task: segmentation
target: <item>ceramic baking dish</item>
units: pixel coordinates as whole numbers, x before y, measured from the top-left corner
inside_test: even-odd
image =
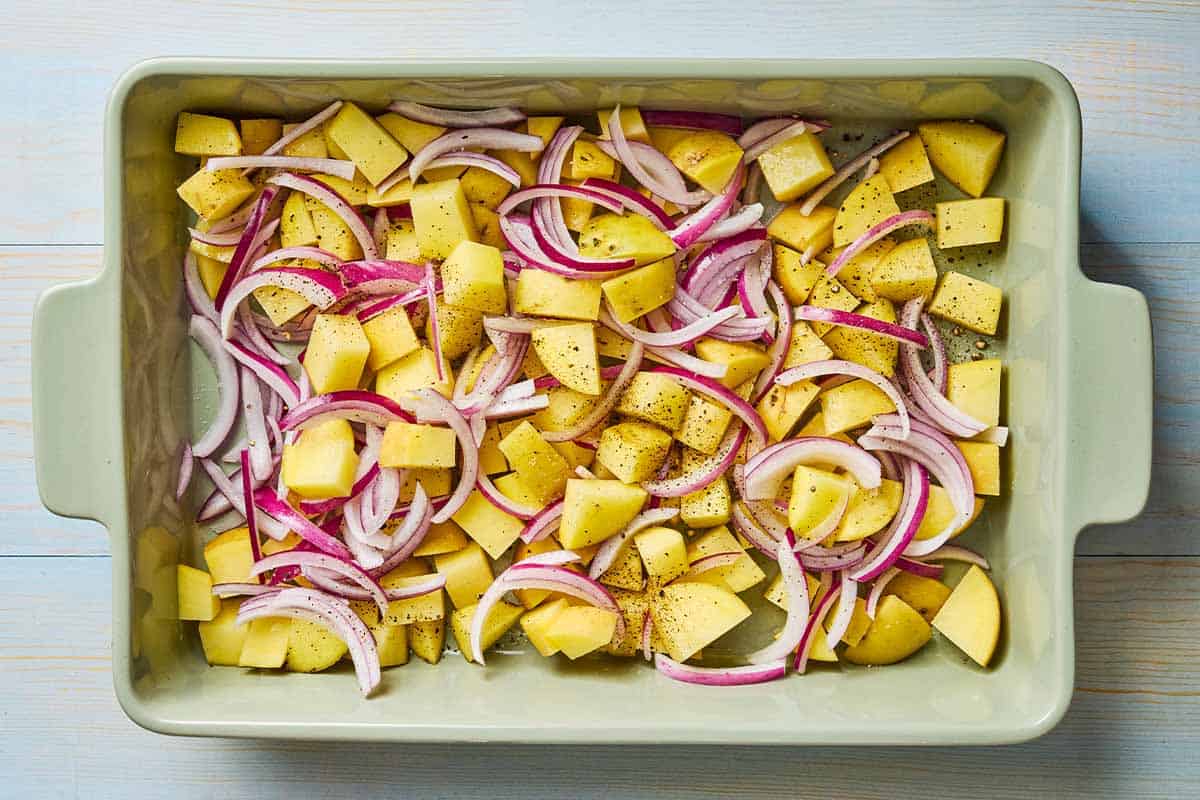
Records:
[[[1080,113],[1071,85],[1051,67],[1024,61],[800,61],[526,60],[507,62],[169,60],[143,62],[119,79],[105,117],[105,269],[93,281],[54,288],[40,299],[34,321],[33,364],[37,474],[43,503],[58,514],[99,520],[110,531],[113,569],[113,673],[117,696],[131,718],[149,729],[174,734],[329,739],[635,743],[727,743],[984,744],[1026,740],[1050,729],[1064,714],[1073,689],[1072,555],[1075,536],[1088,524],[1126,520],[1140,510],[1148,491],[1151,430],[1151,341],[1147,304],[1135,290],[1085,280],[1078,260]],[[906,663],[885,668],[834,668],[759,686],[719,689],[673,683],[641,663],[596,659],[572,664],[527,652],[495,657],[484,670],[451,654],[436,668],[419,661],[387,672],[378,696],[363,700],[345,669],[317,675],[266,674],[205,665],[194,630],[161,610],[155,568],[178,558],[195,563],[208,532],[191,525],[192,506],[173,503],[178,442],[212,413],[213,393],[207,363],[190,355],[179,266],[185,244],[185,210],[173,191],[189,163],[172,152],[174,120],[181,109],[300,119],[339,97],[380,108],[394,97],[465,108],[514,103],[535,112],[582,114],[617,103],[755,115],[794,112],[828,117],[840,125],[827,137],[839,149],[842,131],[867,134],[928,118],[977,118],[1008,132],[1007,151],[988,192],[1009,200],[1006,247],[975,254],[954,266],[1003,286],[1006,300],[1000,339],[1006,368],[1003,416],[1014,431],[1003,465],[1006,492],[967,536],[990,558],[1003,601],[1004,637],[992,669],[978,670],[948,643],[936,641]]]

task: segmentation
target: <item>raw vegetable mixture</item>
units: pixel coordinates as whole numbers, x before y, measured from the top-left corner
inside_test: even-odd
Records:
[[[227,528],[203,549],[207,570],[177,567],[179,618],[197,621],[206,659],[215,665],[317,672],[350,657],[364,695],[379,686],[382,667],[443,657],[448,622],[462,656],[483,666],[488,649],[517,624],[542,656],[645,656],[669,679],[716,685],[756,683],[806,671],[810,662],[895,663],[924,647],[934,630],[986,667],[1001,628],[999,605],[983,556],[952,543],[1000,490],[999,453],[1008,433],[999,423],[1001,362],[978,356],[949,364],[943,335],[993,336],[1001,313],[1001,289],[967,275],[936,269],[932,251],[1001,241],[1005,201],[984,196],[1006,138],[977,121],[933,121],[873,143],[835,169],[819,121],[617,107],[582,125],[558,116],[528,117],[518,109],[444,110],[398,100],[379,116],[340,100],[300,124],[185,113],[178,118],[175,151],[202,161],[177,192],[197,216],[183,268],[193,337],[218,374],[219,407],[208,428],[184,448],[177,495],[207,477],[212,493],[197,497],[200,521]],[[745,596],[765,593],[778,635],[731,667],[704,665],[702,650],[753,615]],[[934,167],[960,192],[931,210],[899,208],[935,180]],[[953,589],[939,580],[948,559],[972,565]]]

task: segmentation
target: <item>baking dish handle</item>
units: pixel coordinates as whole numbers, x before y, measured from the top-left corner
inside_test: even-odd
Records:
[[[32,342],[33,423],[36,475],[41,501],[50,511],[63,516],[91,519],[107,524],[112,518],[111,512],[119,483],[112,476],[124,468],[118,433],[120,413],[118,383],[116,304],[111,276],[117,271],[111,267],[92,280],[55,286],[41,295],[34,311]]]
[[[1067,383],[1068,401],[1067,493],[1075,531],[1092,524],[1125,522],[1140,513],[1146,502],[1150,482],[1153,424],[1153,354],[1150,318],[1146,299],[1140,292],[1125,286],[1082,279],[1073,288],[1070,338],[1072,370]]]

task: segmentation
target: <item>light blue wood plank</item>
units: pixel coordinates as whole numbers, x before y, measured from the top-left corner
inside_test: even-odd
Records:
[[[1116,558],[1077,560],[1078,669],[1075,701],[1062,726],[1039,741],[1011,748],[929,749],[624,748],[496,746],[458,747],[288,743],[167,738],[144,732],[125,719],[116,705],[110,682],[109,560],[104,558],[0,558],[0,775],[5,776],[0,797],[178,798],[223,797],[487,797],[493,800],[548,798],[830,797],[885,798],[911,797],[1072,798],[1195,797],[1200,791],[1200,765],[1193,756],[1200,746],[1200,655],[1194,634],[1200,624],[1200,558],[1150,562]]]
[[[1193,158],[1200,140],[1200,55],[1200,4],[1184,2],[969,2],[950,6],[936,2],[824,4],[819,13],[806,13],[789,4],[762,2],[731,6],[709,0],[689,4],[685,13],[670,5],[625,0],[606,4],[601,34],[572,3],[505,0],[490,3],[346,2],[334,6],[277,2],[137,2],[86,5],[50,0],[16,5],[0,34],[0,51],[13,79],[0,86],[0,102],[9,111],[0,122],[0,135],[9,145],[0,156],[0,171],[18,191],[0,194],[0,243],[100,242],[101,99],[120,71],[139,59],[162,53],[244,57],[293,57],[297,40],[311,57],[363,57],[364,30],[396,30],[404,46],[391,52],[413,58],[548,56],[764,57],[1017,57],[1043,60],[1061,69],[1076,85],[1084,111],[1083,218],[1086,241],[1187,241],[1194,238],[1194,211],[1200,204],[1200,171]],[[149,32],[147,18],[164,20]]]

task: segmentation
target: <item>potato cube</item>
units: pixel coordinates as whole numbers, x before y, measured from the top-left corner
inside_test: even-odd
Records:
[[[254,185],[241,174],[241,170],[221,170],[210,172],[202,168],[177,187],[177,194],[196,214],[205,219],[214,220],[226,216],[234,211],[256,191]]]
[[[594,143],[580,138],[575,142],[567,168],[569,173],[566,177],[581,181],[590,178],[613,179],[616,173],[616,162]]]
[[[402,665],[408,662],[409,649],[407,631],[408,625],[388,625],[381,622],[367,625],[375,640],[381,667],[386,667]]]
[[[910,656],[926,644],[931,637],[931,629],[928,623],[913,609],[896,596],[887,594],[879,604],[874,621],[858,644],[846,649],[843,654],[844,658],[851,663],[869,665],[884,665],[898,662]]]
[[[410,353],[379,371],[375,380],[376,391],[381,394],[399,403],[410,393],[421,388],[432,388],[447,397],[451,396],[453,376],[448,362],[444,360],[443,365],[445,380],[439,380],[433,351],[428,348],[421,348]]]
[[[461,357],[480,344],[483,334],[483,313],[475,309],[450,304],[439,298],[436,304],[439,329],[439,340],[444,358],[449,360]],[[432,320],[427,320],[425,328],[426,340],[432,341]]]
[[[200,255],[195,255],[197,270],[202,283],[209,298],[214,300],[228,267],[228,263]]]
[[[410,179],[405,177],[381,193],[374,185],[368,185],[366,204],[374,208],[389,208],[410,205],[413,193],[413,185]],[[426,180],[430,179],[432,170],[423,173]]]
[[[810,406],[819,393],[819,388],[813,381],[805,380],[786,386],[773,384],[757,405],[756,409],[765,424],[771,441],[776,442],[787,438],[792,429]]]
[[[892,193],[899,193],[934,180],[934,174],[920,136],[910,135],[887,151],[879,160],[879,172],[887,181]]]
[[[509,465],[503,453],[499,448],[500,436],[499,429],[494,425],[490,425],[485,430],[484,436],[479,446],[479,468],[486,476],[509,471]]]
[[[691,129],[660,126],[647,126],[646,131],[652,145],[661,152],[666,153],[678,142],[688,137],[691,133]]]
[[[361,246],[351,230],[342,219],[327,206],[315,198],[306,195],[304,200],[316,233],[317,246],[332,253],[344,261],[360,259],[363,255]]]
[[[850,646],[855,646],[862,640],[872,624],[872,618],[866,614],[866,601],[860,597],[856,599],[850,622],[840,641]],[[832,617],[827,617],[824,627],[827,632],[832,625]]]
[[[832,358],[832,351],[821,339],[805,321],[795,321],[792,328],[789,346],[782,368],[787,369],[816,361],[825,360]]]
[[[596,333],[598,355],[621,360],[627,360],[631,352],[632,342],[602,325]]]
[[[490,171],[477,167],[470,167],[463,174],[460,179],[463,190],[468,200],[474,204],[481,204],[490,209],[494,210],[513,189],[512,184],[504,178]]]
[[[686,546],[683,536],[680,532],[671,528],[658,526],[649,528],[634,535],[634,544],[645,566],[646,572],[660,583],[667,583],[687,571],[688,565]]]
[[[288,645],[285,667],[288,671],[296,672],[315,673],[331,667],[339,662],[346,653],[348,649],[344,641],[325,625],[301,619],[292,619],[289,632]]]
[[[595,450],[581,446],[577,443],[568,441],[569,442],[554,442],[550,444],[565,459],[572,470],[579,466],[589,467],[595,460]]]
[[[823,341],[833,352],[836,358],[861,364],[887,377],[893,376],[900,345],[895,339],[861,329],[848,326],[838,326],[828,332]],[[894,307],[890,300],[880,298],[855,310],[857,314],[886,322],[895,323],[897,319]]]
[[[553,376],[564,386],[589,395],[600,395],[602,390],[599,367],[599,355],[597,351],[594,324],[584,322],[567,324],[542,326],[532,331],[531,342],[534,350],[541,361]]]
[[[400,492],[400,502],[405,503],[411,502],[414,498],[417,485],[421,485],[428,497],[434,498],[449,495],[451,487],[451,470],[445,469],[412,469],[403,473]]]
[[[641,590],[645,584],[641,559],[631,541],[626,540],[621,546],[611,565],[597,579],[606,586],[631,590]]]
[[[816,135],[809,131],[777,144],[761,155],[758,160],[763,175],[775,198],[782,202],[795,200],[833,175],[834,170],[823,145]]]
[[[477,242],[478,236],[473,216],[459,180],[451,179],[432,183],[419,184],[413,188],[411,203],[414,225],[421,257],[425,259],[447,259],[462,240]]]
[[[1003,230],[1005,200],[1001,198],[981,198],[977,199],[936,203],[937,237],[937,246],[943,249],[962,246],[1000,242]]]
[[[248,626],[248,630],[236,664],[241,667],[265,669],[278,669],[283,667],[286,659],[291,629],[291,619],[284,617],[265,617],[252,620]]]
[[[595,209],[594,203],[579,198],[569,197],[562,197],[560,201],[565,225],[571,231],[580,232],[585,228]],[[566,180],[567,185],[576,185],[580,182]]]
[[[651,372],[638,372],[619,400],[616,410],[621,414],[658,425],[672,431],[678,429],[683,422],[690,406],[691,393],[670,375]]]
[[[291,142],[282,149],[281,154],[286,156],[324,158],[329,156],[324,135],[323,127],[318,127],[309,130]],[[285,136],[297,127],[299,123],[284,123],[281,129]]]
[[[727,365],[726,376],[719,381],[728,388],[734,388],[753,378],[770,363],[770,359],[761,347],[746,342],[731,342],[710,338],[702,338],[695,343],[696,354],[705,361]]]
[[[241,602],[241,598],[229,598],[221,601],[220,610],[212,620],[199,622],[198,630],[206,660],[211,666],[237,666],[240,654],[249,631],[249,626],[237,623],[237,615]]]
[[[529,419],[538,429],[546,431],[561,431],[571,428],[588,413],[592,410],[597,400],[595,396],[590,396],[564,386],[551,388],[547,394],[549,403],[547,408],[540,410]]]
[[[962,453],[973,479],[975,494],[995,497],[1001,495],[999,446],[994,444],[964,441],[956,441],[957,446]]]
[[[788,525],[799,538],[806,537],[840,507],[855,489],[854,484],[850,479],[800,464],[794,471],[793,484],[788,507]]]
[[[940,121],[919,124],[918,130],[932,162],[952,183],[967,194],[979,198],[986,189],[1002,155],[1006,136],[979,123],[955,121]]]
[[[517,623],[523,612],[521,607],[511,605],[505,602],[499,602],[490,611],[483,627],[481,642],[481,650],[485,651],[493,645]],[[458,648],[465,659],[472,662],[471,652],[470,631],[477,604],[455,610],[451,617],[451,626]]]
[[[652,479],[666,458],[671,445],[671,435],[654,426],[639,422],[626,422],[608,427],[602,434],[597,452],[597,460],[616,475],[622,481],[630,484]]]
[[[303,366],[312,384],[314,394],[325,394],[330,392],[357,388],[370,351],[370,343],[356,317],[342,314],[318,314],[314,322],[304,360]]]
[[[569,479],[567,483],[564,501],[564,508],[558,538],[564,548],[573,549],[599,543],[618,532],[640,512],[648,496],[647,492],[639,486],[627,485],[618,480],[593,480]]]
[[[723,190],[741,163],[743,151],[733,138],[726,134],[710,130],[702,130],[693,132],[673,145],[667,154],[671,161],[686,175],[705,189],[715,194]]]
[[[489,313],[504,314],[507,304],[502,257],[499,250],[491,246],[465,240],[459,242],[442,266],[442,276],[445,288],[444,296],[447,303]]]
[[[725,407],[698,395],[691,395],[685,416],[681,424],[677,426],[674,435],[675,439],[692,449],[708,455],[714,453],[722,440],[733,413]]]
[[[932,622],[951,593],[951,589],[938,580],[913,574],[902,570],[888,582],[884,593],[897,596],[920,614],[928,622]]]
[[[883,529],[898,511],[902,497],[902,488],[901,483],[884,478],[877,489],[869,490],[856,486],[845,513],[834,535],[834,540],[838,542],[858,541]]]
[[[870,283],[875,295],[897,302],[903,302],[932,294],[937,281],[937,272],[926,238],[920,237],[899,243],[876,265],[870,277]]]
[[[981,666],[986,667],[992,658],[998,639],[1001,622],[999,598],[994,586],[983,570],[977,565],[972,565],[948,597],[932,622],[940,634],[948,639]]]
[[[252,294],[274,325],[281,325],[290,320],[310,306],[309,301],[301,295],[293,291],[279,287],[269,285],[256,288]]]
[[[926,513],[914,538],[921,540],[932,538],[942,532],[956,516],[956,511],[948,493],[941,486],[931,485]],[[958,536],[972,524],[982,510],[984,503],[982,498],[976,497],[973,512],[971,518],[952,534],[952,538]]]
[[[550,141],[561,126],[565,118],[561,116],[531,116],[526,118],[524,125],[525,131],[531,135],[538,136],[542,141],[544,146],[548,145]]]
[[[451,518],[494,559],[499,558],[518,537],[524,527],[524,523],[519,519],[501,510],[485,498],[477,489],[469,497],[462,507]]]
[[[824,251],[833,243],[833,226],[838,209],[820,204],[808,215],[802,214],[798,204],[786,206],[770,223],[767,228],[770,237],[779,241],[801,253],[808,251],[814,254]]]
[[[343,419],[334,419],[303,431],[295,442],[284,446],[281,469],[284,484],[292,491],[306,499],[319,499],[348,496],[353,486],[358,457],[354,450],[354,437],[349,422]]]
[[[552,536],[528,544],[522,541],[518,541],[514,550],[513,563],[517,563],[533,556],[562,549],[559,544]],[[529,589],[519,589],[512,592],[525,609],[533,609],[548,599],[553,599],[565,596],[551,590]],[[568,566],[569,569],[578,569],[574,566]]]
[[[376,372],[399,359],[420,348],[420,344],[412,327],[406,310],[400,306],[395,306],[362,324],[363,332],[371,346],[366,365],[371,371]]]
[[[949,272],[944,275],[928,309],[930,313],[980,334],[995,335],[998,325],[1002,302],[1002,292],[1000,288],[957,272]]]
[[[567,480],[571,474],[571,467],[558,451],[546,442],[534,426],[527,421],[523,421],[499,442],[499,449],[522,480],[535,494],[540,504],[548,503],[562,496]]]
[[[825,264],[814,258],[802,264],[802,254],[791,248],[776,242],[773,247],[774,274],[789,303],[793,305],[801,305],[806,303],[813,288],[822,276]]]
[[[338,194],[351,205],[356,206],[366,205],[371,184],[357,171],[351,181],[339,176],[328,174],[312,174],[312,178],[323,183]]]
[[[568,601],[563,597],[527,612],[520,617],[520,624],[526,636],[540,654],[545,657],[551,656],[560,651],[557,645],[551,643],[547,635],[548,631],[554,620],[563,610],[569,607]]]
[[[736,594],[714,585],[701,582],[677,582],[664,587],[650,604],[654,627],[661,634],[671,659],[685,661],[751,615],[751,610]]]
[[[723,474],[702,489],[683,496],[680,502],[680,521],[690,528],[708,528],[723,525],[729,522],[731,514],[731,497],[727,479]],[[693,451],[686,451],[683,461],[685,474],[690,468],[689,461],[694,462],[699,456],[692,455]]]
[[[734,535],[726,526],[721,525],[695,537],[687,544],[688,563],[693,564],[704,557],[721,553],[738,552],[743,553],[733,564],[709,570],[696,577],[695,580],[705,582],[716,580],[726,584],[733,592],[741,592],[757,584],[765,579],[765,574],[751,557],[746,554]]]
[[[900,212],[886,179],[881,174],[877,174],[861,182],[853,189],[840,206],[834,224],[834,246],[841,247],[848,245],[873,226]]]
[[[496,212],[479,203],[470,203],[470,209],[478,234],[480,243],[489,246],[502,250],[508,249],[503,233],[500,229],[500,220]]]
[[[461,608],[475,604],[493,581],[493,573],[487,556],[478,543],[472,543],[458,551],[434,556],[434,562],[438,573],[446,576],[445,590],[455,608]]]
[[[602,289],[615,317],[624,322],[630,322],[651,311],[665,305],[674,297],[676,272],[674,259],[665,258],[603,281]]]
[[[228,119],[207,115],[182,112],[178,115],[174,148],[176,153],[194,156],[236,156],[242,154],[242,140],[233,122]]]
[[[456,437],[452,429],[427,425],[412,424],[401,421],[393,421],[387,425],[382,442],[379,457],[380,466],[386,468],[453,468],[456,462]]]
[[[812,292],[809,299],[809,305],[843,311],[853,311],[859,304],[858,298],[841,284],[837,278],[822,275]],[[809,325],[818,336],[823,337],[836,327],[832,323],[813,322]]]
[[[669,237],[649,220],[642,216],[633,214],[623,216],[607,213],[591,217],[579,235],[579,248],[581,255],[591,258],[608,258],[615,259],[634,258],[636,266],[643,266],[670,256],[675,252],[676,247]]]
[[[525,188],[537,183],[537,168],[531,153],[513,150],[498,150],[493,153],[497,158],[517,172],[520,177],[522,187]]]
[[[635,106],[624,106],[620,109],[619,116],[622,130],[628,140],[651,144],[651,139],[639,109]],[[610,139],[608,124],[614,108],[605,108],[597,111],[597,115],[602,139]],[[684,130],[682,134],[687,135],[689,131]]]
[[[871,302],[878,298],[871,282],[872,276],[878,265],[892,250],[897,244],[890,238],[884,238],[874,243],[844,263],[838,273],[838,280],[855,295],[864,301]],[[821,254],[821,260],[827,264],[833,262],[845,248],[834,248]]]
[[[855,380],[826,390],[820,394],[821,408],[825,431],[825,435],[844,432],[870,423],[871,418],[876,415],[894,413],[896,409],[891,400],[879,389],[869,382],[861,380]]]
[[[246,582],[250,580],[250,571],[254,562],[248,528],[239,527],[223,532],[207,543],[204,548],[204,558],[213,583]]]
[[[415,153],[446,132],[446,128],[414,120],[392,112],[388,112],[376,118],[377,122],[397,141],[409,152]]]
[[[445,646],[446,624],[444,620],[429,621],[412,623],[406,626],[409,646],[414,653],[430,664],[436,664],[440,661]]]
[[[419,546],[413,553],[413,557],[420,558],[458,551],[468,545],[468,540],[465,534],[459,526],[451,520],[445,522],[432,525]]]
[[[279,226],[282,247],[312,246],[317,244],[317,234],[312,217],[305,202],[305,195],[298,192],[291,192],[284,203]]]
[[[388,625],[405,625],[410,623],[443,619],[445,615],[445,600],[443,591],[437,590],[425,594],[389,602],[386,613],[381,618],[382,623]],[[380,584],[386,589],[402,589],[426,583],[434,577],[431,573],[410,575],[401,570],[394,570],[380,578]]]
[[[385,253],[388,260],[406,261],[412,263],[419,262],[421,257],[414,226],[412,220],[399,220],[394,222],[388,230],[386,238]]]
[[[600,281],[571,279],[538,269],[522,269],[518,276],[514,301],[514,309],[517,313],[586,321],[593,321],[599,318],[601,287]]]
[[[212,580],[209,573],[182,564],[176,566],[176,578],[178,618],[182,620],[205,621],[212,620],[220,610],[219,600],[212,594]]]
[[[335,117],[326,124],[326,137],[336,144],[355,164],[358,170],[373,184],[378,184],[390,175],[407,160],[408,154],[404,147],[392,137],[382,125],[356,105],[352,103],[345,103]]]
[[[1000,393],[1002,366],[1000,359],[985,359],[978,361],[970,361],[950,365],[948,369],[947,382],[947,398],[962,411],[991,427],[999,424]]]
[[[617,616],[614,612],[590,606],[568,606],[555,616],[546,631],[547,642],[573,660],[609,644],[615,632]]]
[[[244,155],[261,155],[282,136],[282,122],[278,119],[264,118],[262,119],[243,119],[239,121],[240,134],[242,142],[242,151]]]

